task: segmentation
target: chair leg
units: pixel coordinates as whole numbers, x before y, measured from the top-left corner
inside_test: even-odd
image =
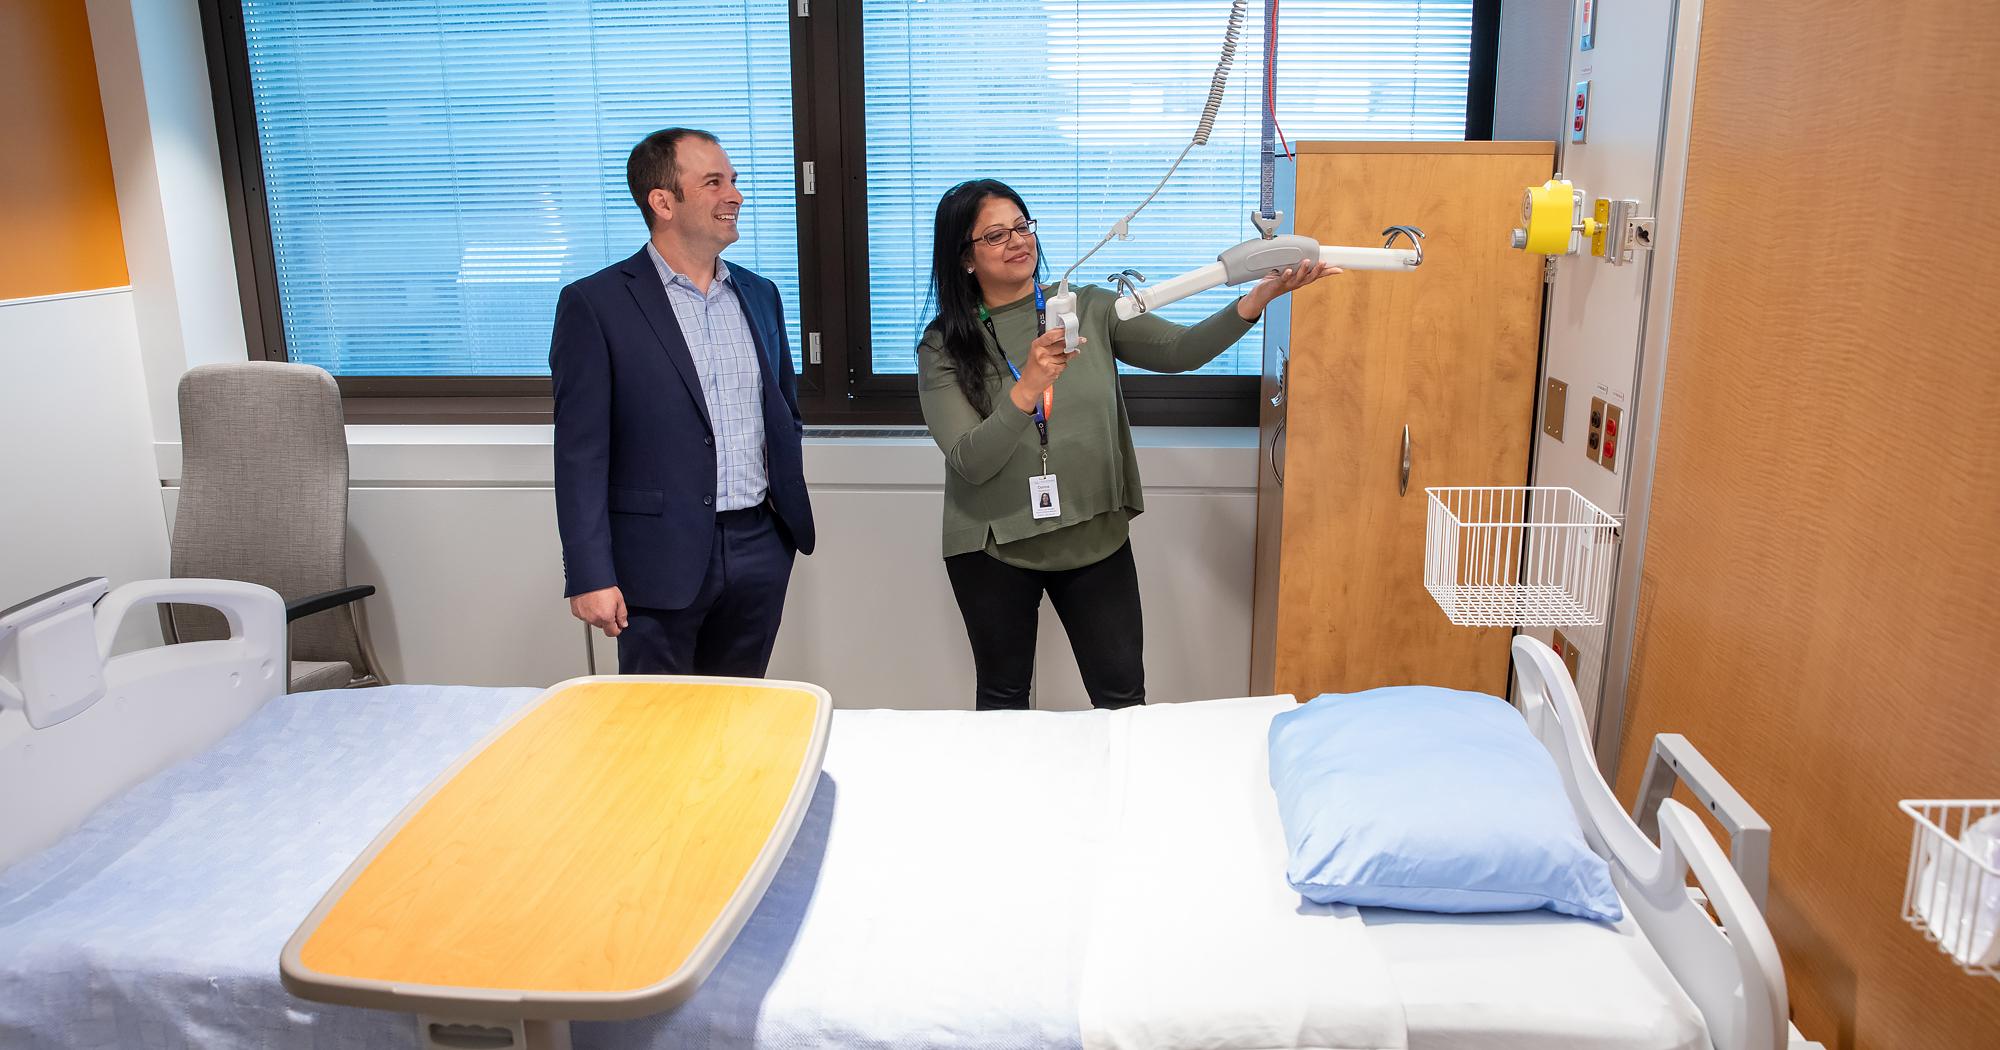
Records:
[[[357,669],[357,682],[367,679],[373,679],[372,685],[386,685],[390,683],[375,651],[369,634],[365,612],[366,598],[347,606],[360,651],[365,667]]]

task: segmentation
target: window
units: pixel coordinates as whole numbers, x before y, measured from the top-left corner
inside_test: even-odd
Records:
[[[645,233],[623,177],[630,145],[656,128],[676,123],[716,132],[743,176],[744,238],[724,256],[780,284],[807,413],[817,421],[915,421],[913,346],[925,321],[931,215],[944,188],[967,177],[994,176],[1015,185],[1038,217],[1053,278],[1148,192],[1194,130],[1230,11],[1224,0],[809,0],[740,0],[389,0],[353,5],[294,0],[203,0],[251,342],[268,356],[319,364],[340,377],[351,407],[398,396],[421,419],[467,395],[505,419],[546,412],[548,335],[560,287],[636,251]],[[1294,0],[1283,7],[1278,116],[1288,138],[1464,138],[1467,112],[1491,96],[1474,17],[1493,0]],[[1157,279],[1201,265],[1223,247],[1254,234],[1262,72],[1262,3],[1253,0],[1216,130],[1133,225],[1134,240],[1111,243],[1075,275],[1086,283],[1128,266]],[[1251,417],[1262,341],[1256,332],[1195,377],[1129,379],[1135,418],[1149,422],[1148,401],[1209,400],[1149,421],[1244,422]],[[1190,320],[1226,305],[1240,290],[1217,290],[1170,307],[1167,316]]]
[[[1042,247],[1055,279],[1145,196],[1192,137],[1205,102],[1230,6],[1217,0],[985,0],[970,19],[962,5],[907,0],[868,0],[863,4],[871,355],[875,374],[914,372],[914,338],[931,316],[925,302],[935,205],[948,187],[969,177],[994,176],[1018,190],[1040,222]],[[1282,7],[1278,93],[1280,124],[1289,139],[1463,139],[1465,126],[1472,4],[1458,2],[1332,3],[1295,1]],[[1263,59],[1260,2],[1243,35],[1221,113],[1207,144],[1192,151],[1167,186],[1133,224],[1133,240],[1108,244],[1077,271],[1076,280],[1102,283],[1107,273],[1129,267],[1156,279],[1203,266],[1226,246],[1257,235],[1247,218],[1258,205]],[[1260,333],[1254,333],[1202,371],[1214,375],[1258,375],[1261,369]],[[1195,320],[1227,305],[1242,291],[1225,287],[1169,307],[1168,316]]]
[[[637,139],[671,121],[712,131],[724,142],[759,210],[730,257],[780,283],[797,343],[797,236],[791,189],[793,163],[789,24],[783,4],[656,2],[389,0],[347,6],[284,0],[242,0],[243,23],[286,356],[346,376],[546,376],[549,333],[559,288],[635,251],[644,235],[624,178],[626,155]]]

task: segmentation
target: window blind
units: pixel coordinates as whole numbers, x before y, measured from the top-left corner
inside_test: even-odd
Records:
[[[917,0],[864,0],[870,334],[875,373],[914,372],[914,345],[931,315],[926,302],[934,214],[943,191],[966,178],[996,177],[1018,190],[1039,222],[1043,251],[1053,280],[1145,196],[1195,131],[1230,12],[1227,0],[984,0],[978,4]],[[1471,43],[1471,0],[1290,0],[1279,11],[1278,118],[1288,139],[1463,139]],[[1111,242],[1078,271],[1077,280],[1101,283],[1110,271],[1131,267],[1157,280],[1209,263],[1222,248],[1256,234],[1247,219],[1257,202],[1263,71],[1263,4],[1252,0],[1221,114],[1209,142],[1191,153],[1167,187],[1133,224],[1134,240]],[[1202,371],[1206,374],[1259,374],[1261,338],[1255,332]],[[1216,289],[1169,307],[1164,316],[1190,323],[1228,304],[1242,289]]]
[[[562,285],[637,250],[645,230],[624,186],[624,156],[643,134],[673,123],[715,131],[741,172],[747,199],[743,239],[724,256],[774,279],[785,297],[795,360],[801,351],[788,3],[761,0],[719,4],[687,0],[241,0],[277,280],[289,356],[343,375],[544,375],[554,298]],[[913,371],[913,346],[924,321],[930,226],[937,199],[951,183],[984,174],[1013,183],[1042,222],[1044,250],[1060,271],[1145,193],[1193,131],[1228,15],[1224,0],[862,0],[867,214],[846,225],[868,244],[868,351],[876,374]],[[1283,9],[1279,115],[1289,138],[1460,139],[1470,52],[1471,0],[1295,0]],[[1127,266],[1159,279],[1206,262],[1222,247],[1253,234],[1263,5],[1254,0],[1217,132],[1134,225],[1135,241],[1111,243],[1078,274],[1088,281]],[[1255,335],[1204,370],[1212,374],[1255,374]],[[1236,291],[1218,290],[1174,306],[1167,315],[1189,321],[1226,304]]]
[[[716,133],[739,171],[746,201],[743,239],[724,255],[776,281],[786,302],[795,355],[800,344],[788,5],[770,0],[719,3],[690,0],[243,0],[244,27],[288,356],[346,376],[545,376],[555,300],[562,285],[631,254],[645,241],[644,221],[626,188],[624,167],[629,148],[650,131],[679,124]]]

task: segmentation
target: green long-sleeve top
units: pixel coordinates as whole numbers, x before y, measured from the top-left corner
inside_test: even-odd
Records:
[[[1031,515],[1029,479],[1041,472],[1040,447],[1032,415],[1019,411],[1007,395],[1015,379],[996,357],[985,379],[993,410],[982,418],[964,395],[935,330],[927,331],[918,348],[921,405],[929,431],[946,456],[942,548],[945,557],[982,550],[1019,567],[1046,570],[1076,569],[1111,555],[1127,540],[1128,520],[1143,511],[1143,493],[1129,421],[1117,377],[1117,361],[1155,372],[1184,372],[1206,365],[1250,330],[1233,303],[1193,326],[1181,326],[1149,313],[1121,322],[1114,313],[1115,294],[1093,285],[1077,291],[1082,348],[1053,385],[1053,411],[1048,419],[1049,469],[1058,478],[1060,517],[1037,520]],[[1031,295],[988,311],[1000,344],[981,331],[986,348],[1022,368],[1038,331]]]

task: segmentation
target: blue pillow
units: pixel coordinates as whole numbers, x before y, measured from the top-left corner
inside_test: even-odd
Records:
[[[1453,913],[1548,910],[1591,919],[1617,921],[1623,914],[1605,861],[1588,848],[1553,761],[1513,707],[1493,696],[1429,687],[1397,687],[1346,695],[1329,694],[1274,717],[1269,733],[1270,771],[1289,850],[1288,882],[1310,901]]]

